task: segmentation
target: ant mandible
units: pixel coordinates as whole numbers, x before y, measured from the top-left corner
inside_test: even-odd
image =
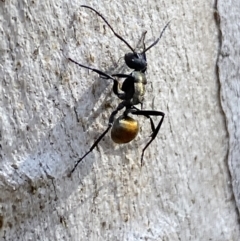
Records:
[[[78,165],[97,145],[108,132],[111,128],[111,137],[114,142],[120,144],[131,142],[137,135],[139,131],[139,122],[128,115],[130,114],[135,115],[141,115],[147,117],[150,121],[152,132],[149,142],[145,146],[142,151],[141,158],[141,167],[143,164],[143,159],[145,151],[147,148],[156,137],[160,129],[164,119],[164,113],[160,111],[150,110],[140,110],[135,105],[142,104],[144,99],[145,90],[145,86],[147,83],[146,77],[144,73],[147,70],[146,51],[158,43],[169,22],[165,26],[161,32],[159,38],[146,49],[144,45],[144,50],[140,53],[136,53],[133,49],[121,36],[117,34],[102,15],[92,8],[84,5],[81,7],[89,8],[98,14],[106,23],[117,37],[125,43],[133,52],[125,54],[125,61],[128,67],[135,70],[130,74],[116,74],[110,75],[100,70],[83,65],[70,58],[67,59],[79,66],[92,71],[100,75],[101,78],[113,80],[113,93],[122,101],[112,113],[109,118],[108,126],[104,132],[97,139],[90,148],[75,164],[70,173],[70,175],[74,172]],[[151,116],[160,116],[161,118],[157,126],[155,126]],[[121,109],[125,108],[124,113],[117,118],[114,118]],[[125,78],[121,86],[119,82],[115,77],[120,78]]]

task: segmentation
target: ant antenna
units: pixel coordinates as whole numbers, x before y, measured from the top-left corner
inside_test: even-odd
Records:
[[[90,7],[85,5],[81,5],[81,7],[84,7],[90,9],[95,12],[98,16],[102,18],[103,20],[108,26],[112,31],[116,37],[123,41],[131,50],[134,54],[135,53],[134,49],[131,47],[129,43],[125,40],[118,34],[117,34],[111,26],[103,16],[98,12],[94,9]]]
[[[160,34],[160,35],[157,40],[154,41],[150,46],[145,49],[144,50],[141,54],[144,54],[145,53],[154,46],[158,43],[162,36],[167,27],[170,23],[172,20],[170,20],[164,27]]]

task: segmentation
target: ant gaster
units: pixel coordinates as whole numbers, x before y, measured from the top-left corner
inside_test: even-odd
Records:
[[[107,133],[111,128],[111,137],[114,142],[120,144],[127,143],[133,140],[137,135],[139,131],[139,122],[128,115],[130,114],[135,115],[141,115],[147,117],[150,121],[152,132],[150,136],[150,139],[143,149],[141,156],[141,167],[143,164],[144,153],[147,148],[156,137],[160,129],[164,119],[164,113],[160,111],[150,110],[140,110],[134,105],[142,104],[144,99],[145,90],[145,86],[147,83],[146,77],[144,73],[147,67],[146,57],[145,52],[157,44],[169,23],[164,27],[158,39],[147,48],[140,53],[136,53],[133,49],[121,36],[117,34],[102,15],[92,8],[84,5],[81,7],[89,8],[98,14],[106,23],[117,37],[125,43],[133,52],[125,54],[125,61],[128,67],[129,67],[135,70],[130,74],[114,74],[110,75],[100,70],[83,65],[70,58],[67,59],[79,66],[93,71],[100,75],[101,78],[113,80],[113,93],[122,101],[112,113],[109,118],[108,126],[105,131],[101,134],[88,151],[76,162],[74,167],[71,171],[70,175],[74,172],[79,163],[92,151]],[[162,116],[157,126],[155,126],[151,116]],[[122,115],[117,118],[114,118],[121,109],[126,108]],[[125,78],[121,86],[116,78]]]

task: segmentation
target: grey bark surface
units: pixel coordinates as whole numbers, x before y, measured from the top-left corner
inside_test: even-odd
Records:
[[[0,145],[0,240],[172,240],[209,240],[226,241],[239,240],[239,137],[239,3],[235,1],[214,3],[210,1],[137,1],[90,1],[29,1],[0,1],[0,52],[0,118],[1,122]],[[147,77],[148,83],[143,108],[163,111],[166,115],[163,125],[157,137],[145,153],[144,166],[140,166],[141,151],[149,139],[151,131],[149,121],[142,117],[138,117],[141,124],[141,131],[135,140],[125,145],[115,145],[107,134],[94,151],[84,159],[70,178],[67,175],[76,162],[90,147],[94,141],[106,128],[109,116],[120,101],[112,94],[110,80],[100,79],[96,74],[81,68],[68,61],[64,55],[68,56],[81,63],[112,73],[120,72],[129,73],[122,58],[129,49],[115,37],[102,20],[89,10],[80,7],[81,3],[90,5],[104,15],[117,32],[136,48],[143,33],[147,29],[146,45],[152,43],[167,22],[172,19],[171,23],[158,44],[147,53],[148,65]],[[160,119],[154,118],[155,124]]]
[[[239,167],[240,159],[240,89],[240,16],[240,2],[236,0],[227,2],[219,1],[217,7],[219,16],[218,19],[220,30],[220,39],[221,43],[218,64],[218,73],[221,86],[221,102],[226,117],[227,129],[229,136],[228,165],[232,180],[231,181],[233,188],[234,196],[239,212],[240,204],[240,165]]]

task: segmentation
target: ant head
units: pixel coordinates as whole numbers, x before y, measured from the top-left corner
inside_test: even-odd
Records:
[[[129,43],[122,37],[117,33],[116,33],[112,27],[104,17],[97,11],[91,7],[90,6],[82,5],[80,6],[86,8],[87,8],[95,12],[98,16],[102,18],[103,20],[108,26],[117,38],[119,39],[127,45],[130,50],[131,48],[132,53],[129,53],[125,54],[125,61],[128,67],[135,70],[135,71],[139,71],[143,73],[145,72],[147,68],[146,53],[147,51],[157,44],[162,36],[163,33],[169,24],[171,20],[167,23],[161,32],[160,35],[157,40],[154,41],[149,47],[145,48],[145,43],[144,45],[144,49],[142,53],[136,53]],[[143,40],[144,40],[146,33],[146,31],[143,36]]]
[[[128,67],[137,71],[145,72],[145,71],[147,68],[147,64],[146,57],[145,53],[141,53],[131,52],[133,53],[128,53],[124,55],[125,62]]]

